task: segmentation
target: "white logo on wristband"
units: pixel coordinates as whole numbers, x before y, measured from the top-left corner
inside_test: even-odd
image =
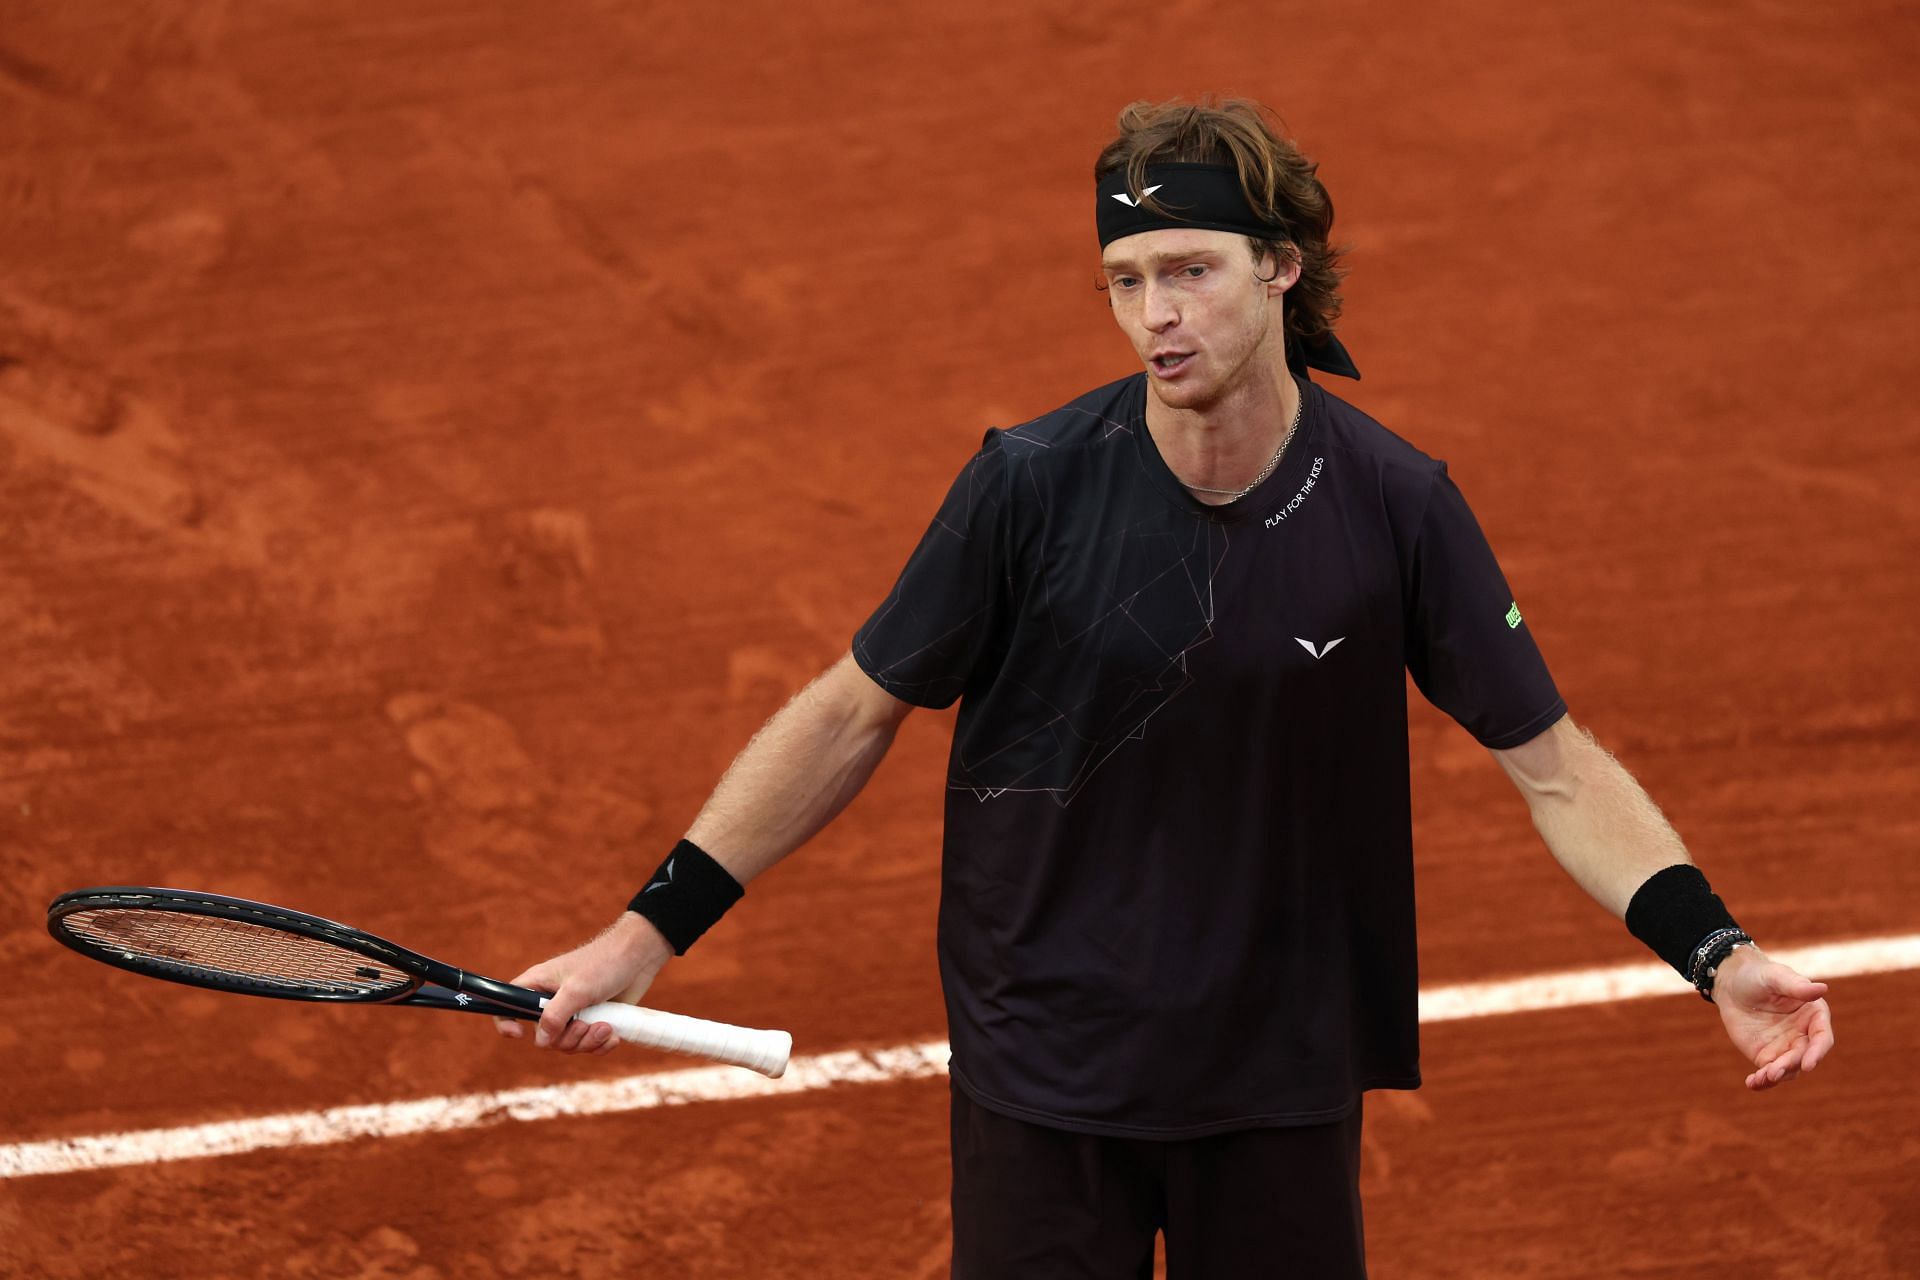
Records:
[[[673,880],[674,859],[670,858],[665,865],[662,871],[663,879],[658,879],[643,890],[643,894],[653,892],[656,888],[667,887]]]

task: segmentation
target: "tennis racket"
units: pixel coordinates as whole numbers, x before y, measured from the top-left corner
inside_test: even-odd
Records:
[[[326,1003],[402,1005],[473,1012],[528,1021],[538,1020],[548,994],[471,974],[346,925],[296,911],[249,900],[198,892],[152,887],[98,887],[62,894],[48,908],[48,930],[56,940],[90,958],[151,977],[232,993]],[[581,1010],[578,1020],[609,1023],[621,1039],[662,1050],[710,1058],[777,1078],[784,1073],[792,1045],[788,1032],[742,1028],[623,1003],[601,1003]]]

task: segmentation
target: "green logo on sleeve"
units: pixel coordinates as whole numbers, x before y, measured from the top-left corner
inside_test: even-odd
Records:
[[[1512,602],[1509,610],[1505,616],[1506,622],[1510,629],[1517,628],[1523,620],[1516,602]]]

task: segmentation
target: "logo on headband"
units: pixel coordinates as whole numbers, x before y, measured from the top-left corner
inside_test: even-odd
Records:
[[[1138,201],[1124,193],[1114,193],[1113,198],[1131,207],[1139,207]],[[1143,189],[1140,199],[1148,198],[1164,184],[1160,184]]]

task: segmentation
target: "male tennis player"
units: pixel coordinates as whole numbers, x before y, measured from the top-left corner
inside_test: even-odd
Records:
[[[1811,1070],[1834,1045],[1824,986],[1766,958],[1734,923],[1650,798],[1569,715],[1485,538],[1446,468],[1310,379],[1310,371],[1359,376],[1331,329],[1340,305],[1330,203],[1315,168],[1252,103],[1131,105],[1096,166],[1096,220],[1111,311],[1139,360],[1136,372],[1020,427],[988,431],[897,581],[841,659],[775,715],[739,756],[681,842],[613,927],[517,980],[556,993],[536,1038],[568,1052],[610,1048],[609,1028],[567,1021],[591,1001],[640,998],[670,955],[684,952],[757,875],[821,829],[864,785],[911,707],[960,704],[949,774],[938,947],[951,1037],[954,1276],[967,1277],[1145,1277],[1163,1229],[1171,1277],[1364,1276],[1358,1173],[1362,1092],[1420,1084],[1404,673],[1491,752],[1522,793],[1546,846],[1577,882],[1710,999],[1761,1090]]]

